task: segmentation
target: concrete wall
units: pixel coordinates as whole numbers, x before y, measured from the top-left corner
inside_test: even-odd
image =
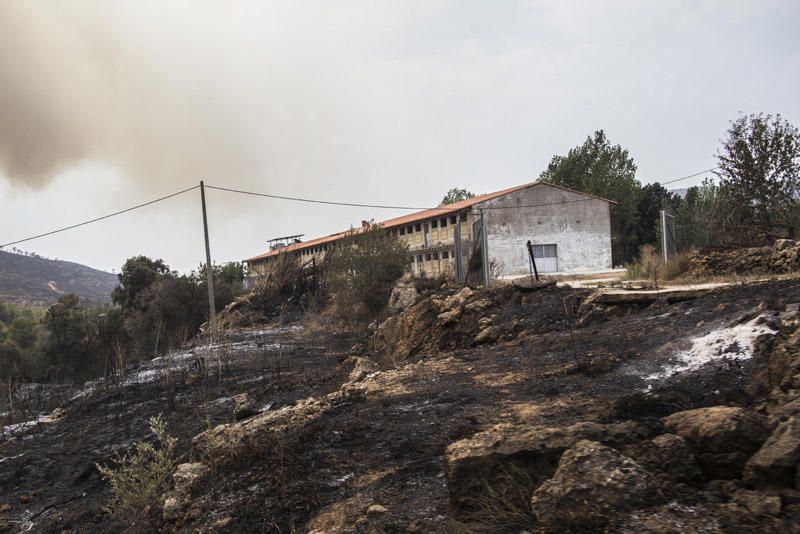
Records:
[[[529,263],[526,243],[529,239],[534,244],[557,244],[558,273],[575,273],[597,271],[612,268],[610,227],[610,204],[605,201],[545,184],[538,184],[482,203],[472,208],[475,215],[481,207],[486,208],[484,212],[487,220],[489,258],[494,259],[500,264],[503,277],[529,274]],[[546,206],[530,207],[524,206],[550,204]],[[500,207],[507,209],[487,209]]]

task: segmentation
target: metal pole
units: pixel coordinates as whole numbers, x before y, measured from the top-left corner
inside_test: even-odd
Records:
[[[485,218],[483,209],[480,209],[481,228],[482,236],[482,249],[483,256],[482,261],[484,284],[488,288],[490,280],[489,266],[488,249],[488,238]]]
[[[216,340],[218,336],[218,330],[216,318],[215,303],[215,296],[213,276],[213,269],[211,259],[207,218],[206,205],[204,187],[204,183],[201,179],[200,183],[201,199],[206,259],[207,282],[208,288],[209,312],[209,323],[211,330],[212,340]]]
[[[454,247],[453,252],[455,256],[454,261],[454,270],[457,283],[461,283],[462,279],[461,252],[461,234],[460,230],[461,228],[460,213],[457,217],[457,222],[454,231]]]
[[[666,210],[662,209],[660,212],[661,217],[662,235],[662,244],[663,258],[665,263],[668,262],[668,247],[667,242],[666,219]]]
[[[527,242],[527,247],[529,255],[529,260],[532,271],[532,277],[535,276],[535,281],[539,281],[538,269],[537,269],[533,247],[533,245],[529,239]]]

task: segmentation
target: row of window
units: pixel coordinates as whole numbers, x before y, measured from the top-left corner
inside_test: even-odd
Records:
[[[303,256],[312,255],[321,252],[328,251],[329,247],[328,243],[323,245],[319,245],[311,248],[301,249],[300,254]],[[334,246],[331,243],[330,247]]]
[[[456,225],[459,219],[464,223],[467,219],[467,213],[463,213],[459,216],[453,216],[434,219],[428,222],[424,223],[426,232],[427,231],[429,223],[431,228],[445,228],[449,225]],[[423,224],[421,223],[415,224],[389,230],[390,235],[401,235],[412,234],[415,232],[421,232]]]
[[[450,251],[443,251],[439,252],[433,252],[424,254],[420,254],[416,256],[416,262],[421,263],[424,261],[430,261],[447,260],[451,258],[455,258],[454,253]],[[414,257],[412,256],[411,260],[414,261]]]

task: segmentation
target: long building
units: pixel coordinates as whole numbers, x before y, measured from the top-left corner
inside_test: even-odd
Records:
[[[541,181],[537,181],[482,195],[443,206],[383,221],[380,226],[407,242],[412,273],[417,276],[438,276],[444,274],[460,274],[463,278],[470,264],[480,263],[469,260],[487,248],[487,261],[500,276],[511,277],[529,274],[530,264],[527,242],[532,242],[537,269],[545,273],[581,273],[606,270],[612,268],[610,222],[610,208],[613,201]],[[288,244],[272,244],[267,252],[245,260],[251,276],[260,276],[268,272],[270,264],[281,254],[293,254],[299,262],[321,261],[329,250],[350,232],[343,231],[308,241],[300,241],[296,235]],[[456,256],[459,250],[462,258],[457,265]],[[486,230],[485,240],[482,234],[482,227]]]

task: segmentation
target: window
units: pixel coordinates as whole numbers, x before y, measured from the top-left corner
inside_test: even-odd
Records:
[[[416,224],[415,226],[415,230],[416,232],[420,232],[421,230],[421,224]]]
[[[537,268],[541,272],[554,272],[558,271],[557,245],[553,244],[546,244],[544,245],[533,245],[533,252]]]
[[[462,213],[460,216],[460,220],[461,222],[465,222],[467,219],[467,215],[466,213]]]
[[[405,235],[405,228],[403,227],[402,229],[401,227],[399,231],[400,235]]]
[[[425,257],[426,261],[431,261],[432,259],[432,257],[430,253],[426,254]]]
[[[438,228],[438,220],[436,220],[434,219],[431,223],[432,228]]]
[[[451,216],[450,219],[450,223],[451,225],[455,225],[457,221],[457,220],[456,216]]]
[[[443,251],[442,254],[442,259],[449,259],[449,252],[447,251]]]
[[[423,257],[422,255],[418,255],[417,257],[417,261],[418,263],[422,263],[423,261]]]
[[[408,234],[412,234],[413,232],[413,226],[411,225],[409,225],[406,230]]]
[[[447,218],[444,218],[440,219],[440,225],[442,228],[447,227]]]

